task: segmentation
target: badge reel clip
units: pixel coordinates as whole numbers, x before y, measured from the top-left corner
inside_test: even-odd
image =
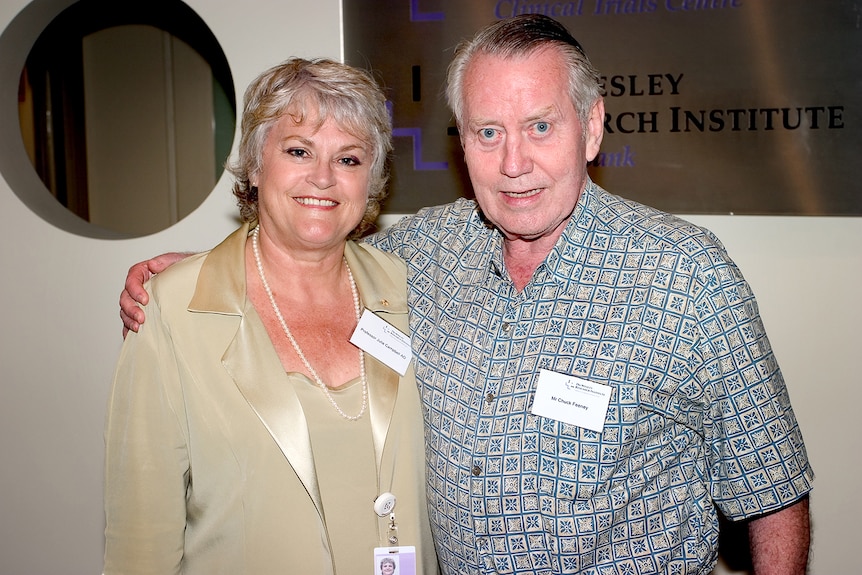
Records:
[[[388,540],[391,545],[396,545],[398,541],[394,510],[396,503],[396,498],[392,493],[384,492],[375,499],[373,508],[375,512],[379,517],[383,517],[388,514],[390,519],[389,530],[390,534]]]

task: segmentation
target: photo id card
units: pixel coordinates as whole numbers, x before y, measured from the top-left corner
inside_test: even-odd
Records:
[[[373,575],[416,575],[416,551],[414,546],[398,546],[396,547],[379,547],[374,549],[374,566]]]
[[[569,375],[541,369],[531,411],[534,414],[550,418],[598,432],[603,430],[612,390],[611,386],[600,384]]]
[[[412,354],[409,336],[405,334],[369,310],[365,309],[355,330],[350,339],[351,343],[402,375],[406,373]]]

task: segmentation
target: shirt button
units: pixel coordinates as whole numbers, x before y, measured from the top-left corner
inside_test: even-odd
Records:
[[[487,403],[491,403],[495,398],[494,394],[492,393],[487,393],[486,397],[486,401]]]
[[[505,321],[502,325],[502,330],[507,333],[508,333],[511,327],[510,323],[506,322]]]
[[[481,474],[481,470],[480,466],[476,465],[474,465],[472,469],[472,474],[475,476],[477,476]]]

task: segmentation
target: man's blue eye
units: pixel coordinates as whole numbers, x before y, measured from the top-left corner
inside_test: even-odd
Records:
[[[548,132],[550,128],[550,124],[546,122],[538,122],[535,126],[537,132],[542,133]]]
[[[495,134],[495,130],[490,128],[486,128],[481,131],[481,136],[486,139],[491,139],[493,138]]]

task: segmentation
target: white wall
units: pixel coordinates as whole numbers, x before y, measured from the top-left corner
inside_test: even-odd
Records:
[[[0,176],[0,271],[0,299],[6,306],[0,325],[0,575],[99,574],[102,554],[102,431],[105,403],[113,366],[121,343],[117,296],[129,264],[171,249],[199,250],[210,247],[234,228],[234,209],[225,177],[207,201],[189,217],[164,232],[133,240],[89,239],[58,230],[32,213],[11,190],[4,174]],[[862,471],[859,459],[862,418],[854,411],[862,398],[858,364],[862,308],[857,303],[862,274],[862,218],[768,218],[740,217],[691,217],[719,234],[757,292],[764,319],[785,374],[818,478],[813,498],[814,526],[813,575],[856,572],[856,548],[862,538],[858,518],[862,513],[862,501],[850,493]],[[339,0],[248,0],[239,4],[201,0],[185,0],[211,27],[227,55],[239,93],[258,72],[290,55],[340,57]],[[0,31],[28,4],[26,0],[5,0],[0,7]],[[72,0],[45,0],[46,11],[67,4]],[[8,109],[0,108],[2,122],[16,121]],[[0,56],[1,73],[8,54]]]

